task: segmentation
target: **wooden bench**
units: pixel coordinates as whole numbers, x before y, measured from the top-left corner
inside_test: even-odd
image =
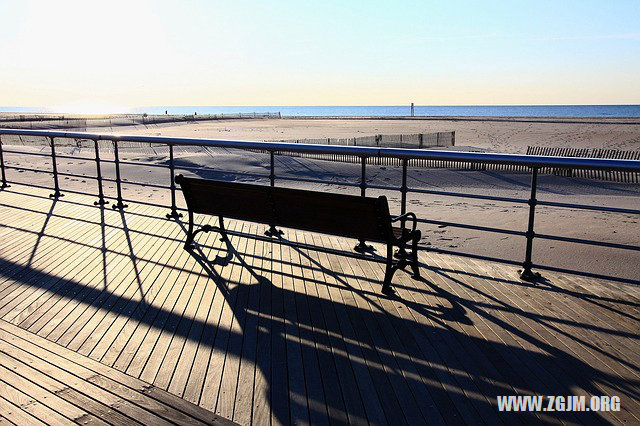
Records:
[[[387,199],[383,195],[377,198],[356,196],[250,184],[190,178],[179,175],[174,179],[182,189],[188,210],[189,222],[185,249],[192,249],[196,233],[217,230],[226,238],[223,217],[271,225],[266,235],[280,234],[276,226],[334,235],[384,243],[387,245],[386,268],[382,291],[386,295],[394,294],[390,283],[395,272],[410,263],[414,278],[419,278],[419,269],[417,257],[417,244],[421,237],[420,231],[416,229],[416,215],[410,212],[396,218],[390,215]],[[194,213],[219,216],[219,227],[215,228],[209,225],[205,225],[194,231]],[[411,229],[392,225],[403,224],[409,220],[413,223]],[[411,253],[407,253],[404,248],[410,240],[412,244]],[[398,247],[398,260],[394,260],[393,247]]]

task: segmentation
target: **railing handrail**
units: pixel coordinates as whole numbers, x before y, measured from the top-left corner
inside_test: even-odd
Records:
[[[282,151],[308,153],[352,155],[360,157],[381,157],[407,159],[442,160],[517,165],[534,168],[553,167],[575,169],[606,170],[617,171],[640,172],[640,160],[629,160],[571,157],[537,156],[518,154],[466,152],[459,151],[411,149],[307,144],[294,144],[290,143],[192,138],[117,134],[13,129],[0,129],[0,135],[36,136],[54,138],[85,139],[96,141],[104,140],[117,142],[121,141],[167,145],[201,146],[242,149],[257,149],[272,152]]]

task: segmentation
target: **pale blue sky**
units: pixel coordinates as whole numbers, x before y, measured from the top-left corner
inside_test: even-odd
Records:
[[[96,108],[156,105],[373,105],[414,103],[424,105],[526,104],[640,104],[640,0],[631,1],[301,1],[64,1],[4,1],[0,2],[0,105],[24,106]]]

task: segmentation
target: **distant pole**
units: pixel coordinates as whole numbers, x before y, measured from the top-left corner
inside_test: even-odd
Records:
[[[414,114],[414,104],[412,101],[411,106],[411,115],[413,118]]]

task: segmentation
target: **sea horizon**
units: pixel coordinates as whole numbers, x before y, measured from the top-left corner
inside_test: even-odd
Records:
[[[302,117],[387,117],[400,116],[404,117],[412,115],[411,106],[407,105],[313,106],[277,106],[249,106],[145,106],[117,110],[89,111],[57,109],[41,107],[0,107],[0,113],[55,113],[80,114],[84,113],[99,114],[168,114],[177,115],[200,114],[279,113],[283,116]],[[628,105],[479,105],[457,106],[434,106],[414,105],[412,114],[419,117],[446,117],[450,116],[467,117],[596,117],[631,118],[640,117],[640,105],[632,104]]]

